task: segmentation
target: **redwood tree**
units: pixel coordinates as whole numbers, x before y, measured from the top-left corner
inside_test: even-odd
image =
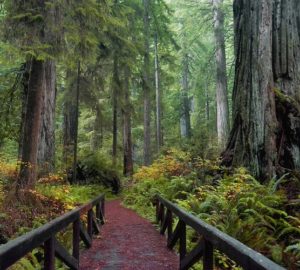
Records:
[[[43,100],[43,96],[45,91],[45,62],[39,60],[33,59],[31,64],[30,77],[28,85],[28,89],[26,110],[24,122],[23,135],[22,152],[21,161],[22,161],[18,180],[17,185],[17,190],[34,186],[37,175],[37,159],[41,122],[41,116]]]
[[[217,69],[216,74],[216,90],[217,112],[217,123],[218,141],[221,146],[225,146],[229,131],[229,112],[228,108],[227,87],[226,59],[225,47],[224,26],[224,13],[222,9],[223,0],[212,0],[213,5],[214,21],[215,50],[216,66]]]
[[[234,5],[235,38],[236,69],[233,96],[233,126],[226,150],[223,154],[223,163],[227,165],[242,165],[250,169],[251,173],[263,181],[283,172],[300,168],[300,117],[299,108],[300,102],[300,43],[299,39],[300,33],[300,2],[296,0],[287,1],[283,0],[263,0],[259,1],[235,0]]]
[[[151,121],[151,99],[150,76],[150,46],[149,42],[150,34],[150,18],[149,20],[150,12],[150,4],[149,0],[143,0],[144,6],[144,12],[143,16],[144,26],[144,57],[143,78],[143,82],[142,87],[143,85],[144,99],[144,165],[150,165],[151,159],[151,131],[150,127]]]

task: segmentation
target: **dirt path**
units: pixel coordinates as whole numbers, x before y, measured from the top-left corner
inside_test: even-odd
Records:
[[[179,263],[177,255],[166,248],[166,240],[164,236],[161,236],[150,222],[142,218],[132,211],[121,206],[119,201],[107,202],[106,209],[106,223],[102,228],[100,239],[94,240],[92,248],[83,252],[81,256],[80,269],[85,270],[89,269],[94,270],[98,269],[105,270],[165,270],[170,269],[174,270],[178,269]]]

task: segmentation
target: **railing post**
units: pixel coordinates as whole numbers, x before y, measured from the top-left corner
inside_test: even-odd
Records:
[[[104,225],[105,211],[105,198],[103,197],[101,201],[101,208],[103,220],[102,221]]]
[[[100,215],[101,211],[101,202],[100,202],[96,204],[96,218],[99,223],[101,219],[101,213]]]
[[[160,224],[162,227],[163,223],[163,222],[165,214],[164,206],[161,202],[160,209]]]
[[[204,248],[203,265],[203,269],[206,270],[213,270],[214,261],[213,256],[213,246],[209,241],[205,240],[204,243]]]
[[[169,210],[170,211],[169,216],[168,225],[167,232],[168,238],[167,237],[168,241],[171,237],[173,232],[173,215],[171,211]]]
[[[44,243],[44,270],[54,270],[55,268],[55,245],[54,236],[50,236],[52,237]]]
[[[160,220],[159,221],[160,215],[159,217],[160,211],[160,203],[157,197],[155,201],[156,207],[156,223],[158,224]]]
[[[179,249],[180,259],[180,263],[183,260],[186,255],[186,225],[182,220],[181,223],[182,221],[181,231],[180,229]]]
[[[88,211],[87,218],[87,231],[89,235],[91,238],[92,240],[93,234],[93,209],[91,209]]]
[[[80,219],[78,218],[73,224],[73,256],[75,258],[79,261],[80,251],[80,247],[79,249],[80,243]]]

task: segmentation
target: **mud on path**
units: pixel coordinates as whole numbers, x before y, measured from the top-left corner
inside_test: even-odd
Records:
[[[167,249],[165,237],[160,235],[153,225],[148,221],[142,218],[132,211],[121,206],[119,200],[106,203],[106,223],[102,228],[100,238],[93,241],[93,247],[83,252],[80,259],[80,269],[83,270],[135,270],[177,270],[179,265],[179,260],[177,256],[174,252]]]

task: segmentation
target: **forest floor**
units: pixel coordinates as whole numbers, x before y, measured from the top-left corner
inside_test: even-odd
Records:
[[[177,269],[179,261],[177,255],[173,252],[167,249],[165,237],[160,235],[153,225],[147,220],[139,216],[131,210],[124,208],[119,200],[110,201],[106,206],[106,223],[101,232],[101,236],[99,240],[95,240],[92,248],[83,252],[81,256],[81,264],[80,269],[84,270],[93,269],[93,270],[100,269],[106,270],[115,269],[133,270],[138,269],[142,270],[151,269],[161,270],[166,269]]]

